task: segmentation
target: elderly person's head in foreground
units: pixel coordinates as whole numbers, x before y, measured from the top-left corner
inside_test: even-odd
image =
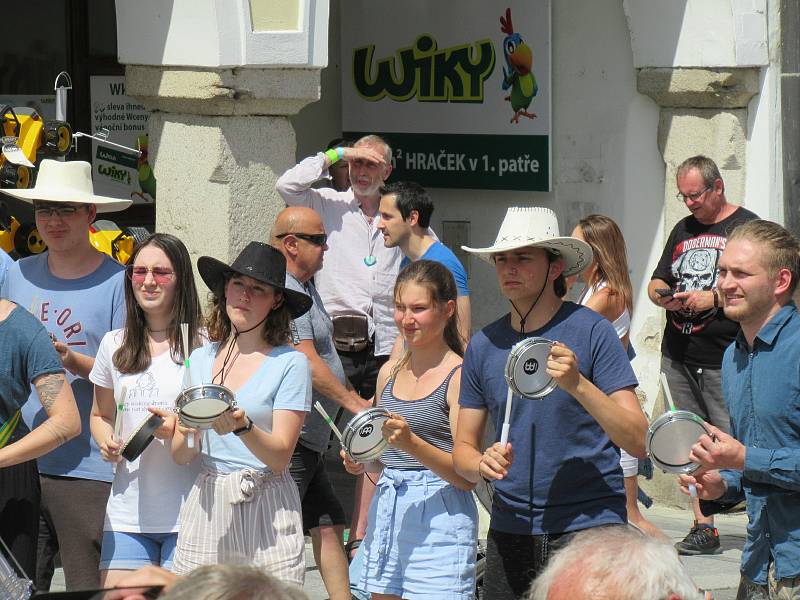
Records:
[[[595,528],[575,534],[568,544],[554,554],[544,571],[534,582],[527,596],[528,600],[700,600],[704,597],[698,590],[685,570],[673,548],[630,527],[616,526]]]
[[[179,581],[159,599],[163,600],[308,600],[307,595],[298,587],[279,580],[260,569],[252,566],[227,564],[218,564],[198,568]]]

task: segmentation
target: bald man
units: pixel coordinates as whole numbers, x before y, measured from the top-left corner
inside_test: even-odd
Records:
[[[311,279],[322,267],[324,254],[327,249],[327,237],[319,214],[307,207],[289,207],[279,213],[273,229],[272,244],[286,256],[286,287],[308,294],[313,300],[312,309],[291,323],[294,347],[306,355],[311,367],[314,402],[319,402],[329,414],[335,414],[340,406],[354,414],[371,405],[348,386],[341,361],[334,346],[332,322]],[[331,600],[350,600],[348,565],[343,548],[343,533],[346,520],[343,509],[333,490],[324,466],[324,457],[331,431],[317,411],[312,411],[306,417],[291,463],[290,471],[301,495],[304,529],[310,532],[316,562]]]

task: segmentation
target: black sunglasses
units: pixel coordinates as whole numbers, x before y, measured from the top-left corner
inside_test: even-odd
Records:
[[[291,235],[295,237],[309,242],[317,246],[324,246],[327,242],[327,234],[324,233],[316,234],[298,233],[292,232],[281,234],[276,236],[279,240],[287,236]]]

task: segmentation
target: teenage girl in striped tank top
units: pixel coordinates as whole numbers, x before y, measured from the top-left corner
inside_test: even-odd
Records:
[[[369,525],[363,542],[364,562],[361,584],[372,593],[373,600],[406,599],[470,599],[474,597],[477,530],[477,509],[470,492],[474,485],[455,473],[452,458],[453,436],[458,418],[458,401],[463,345],[459,336],[455,309],[457,292],[454,280],[448,269],[438,262],[419,260],[402,269],[395,284],[395,321],[405,341],[407,350],[401,359],[385,363],[378,376],[377,397],[391,415],[383,427],[383,434],[390,445],[381,457],[383,468],[369,512]],[[343,454],[346,469],[353,474],[363,473],[363,466],[352,462]]]

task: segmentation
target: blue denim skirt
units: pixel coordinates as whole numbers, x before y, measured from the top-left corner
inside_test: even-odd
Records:
[[[429,470],[401,470],[385,468],[377,484],[377,490],[370,507],[367,530],[362,546],[364,550],[364,565],[361,582],[363,588],[371,592],[397,595],[407,600],[426,599],[471,600],[474,596],[478,515],[475,501],[471,493],[454,487]]]

